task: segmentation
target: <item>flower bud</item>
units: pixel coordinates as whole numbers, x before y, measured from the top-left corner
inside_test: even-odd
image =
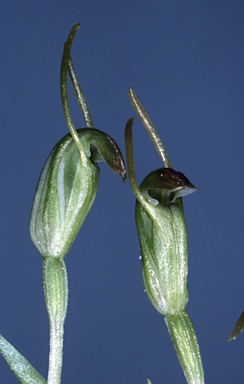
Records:
[[[188,300],[187,283],[187,274],[188,270],[187,263],[187,235],[183,211],[181,205],[177,203],[178,197],[191,193],[196,189],[183,174],[172,169],[162,168],[151,173],[145,178],[140,187],[140,191],[149,201],[148,205],[142,204],[137,199],[136,208],[136,222],[142,256],[142,267],[145,289],[149,298],[156,309],[163,315],[176,313],[184,309]]]
[[[73,139],[69,134],[62,138],[54,148],[48,158],[41,173],[39,181],[36,190],[30,220],[30,232],[32,240],[44,258],[45,257],[55,257],[62,258],[66,255],[74,241],[87,215],[93,204],[96,195],[99,175],[98,161],[105,161],[115,173],[119,173],[125,180],[125,169],[122,155],[117,145],[112,138],[99,130],[86,128],[77,131],[85,152],[79,151]]]

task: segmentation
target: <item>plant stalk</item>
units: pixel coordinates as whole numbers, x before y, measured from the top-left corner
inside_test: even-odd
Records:
[[[204,373],[202,363],[201,356],[197,339],[192,323],[186,311],[180,311],[179,313],[173,314],[169,314],[165,316],[165,322],[167,326],[170,336],[175,348],[179,361],[181,365],[186,378],[188,384],[204,384]]]
[[[67,311],[68,297],[68,281],[65,261],[51,257],[44,260],[43,269],[43,280],[45,297],[45,301],[49,318],[50,328],[50,348],[49,355],[48,384],[60,384],[61,382],[62,365],[63,355],[63,345],[64,323]]]

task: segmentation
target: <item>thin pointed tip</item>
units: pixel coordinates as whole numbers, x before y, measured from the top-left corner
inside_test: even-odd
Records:
[[[119,173],[122,178],[123,185],[127,180],[127,173],[125,165],[123,161],[122,160],[120,171]]]
[[[129,118],[128,122],[126,122],[132,124],[134,122],[135,118],[134,117],[130,117],[132,118]]]
[[[132,130],[133,123],[135,119],[134,117],[133,117],[129,119],[126,124],[125,131],[125,135],[126,137],[128,133],[126,133],[130,130]]]
[[[72,41],[76,33],[80,27],[80,23],[75,23],[70,32],[66,42],[65,44],[67,44],[71,39],[71,43],[72,45]]]
[[[76,31],[80,28],[80,23],[78,22],[75,24],[74,25],[72,29]]]
[[[129,86],[128,93],[131,98],[134,94],[134,91],[132,87],[130,87]]]

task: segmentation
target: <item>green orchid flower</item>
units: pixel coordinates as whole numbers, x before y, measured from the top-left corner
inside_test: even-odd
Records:
[[[114,172],[120,174],[123,180],[126,180],[126,171],[123,158],[118,146],[110,136],[99,130],[94,128],[90,112],[85,98],[75,73],[73,64],[70,54],[72,43],[79,26],[77,23],[72,29],[64,46],[64,51],[62,61],[60,83],[62,104],[67,125],[70,133],[61,139],[51,152],[43,168],[35,193],[30,220],[30,232],[32,240],[43,257],[43,282],[46,306],[49,318],[50,328],[50,345],[48,379],[48,384],[59,384],[61,380],[64,324],[66,316],[68,301],[68,278],[64,259],[73,243],[82,225],[94,202],[96,196],[100,171],[97,163],[104,160]],[[68,97],[67,75],[69,74],[72,83],[86,124],[86,128],[76,130],[71,116]]]
[[[100,172],[97,163],[104,160],[114,172],[120,174],[125,181],[126,172],[123,158],[120,149],[110,136],[94,128],[89,110],[85,99],[76,77],[70,55],[70,50],[73,38],[78,26],[76,25],[71,32],[65,46],[61,70],[61,93],[64,112],[70,133],[60,140],[51,152],[44,166],[37,186],[33,203],[30,221],[30,232],[32,240],[43,257],[53,257],[62,259],[66,256],[95,200]],[[73,123],[68,102],[67,85],[67,75],[68,71],[74,86],[77,97],[87,124],[87,128],[76,130]]]
[[[53,257],[62,258],[67,254],[77,235],[84,221],[94,202],[96,196],[100,171],[97,162],[100,161],[105,161],[115,173],[119,173],[125,179],[125,169],[122,155],[118,147],[111,137],[97,129],[85,128],[77,131],[77,134],[84,147],[84,152],[80,152],[70,134],[61,139],[52,151],[47,160],[41,173],[34,197],[30,222],[30,231],[32,240],[43,257]]]
[[[182,201],[182,197],[192,193],[198,189],[182,174],[172,169],[171,163],[161,140],[150,119],[132,89],[130,89],[129,94],[132,104],[146,128],[165,166],[150,173],[143,181],[139,187],[136,181],[132,139],[132,129],[133,119],[129,120],[125,128],[126,151],[128,173],[132,189],[136,197],[136,223],[139,239],[142,258],[142,272],[145,290],[149,299],[158,312],[163,315],[186,378],[189,384],[204,384],[204,376],[201,358],[197,339],[191,322],[185,310],[188,299],[187,279],[188,271],[188,261],[187,234]]]

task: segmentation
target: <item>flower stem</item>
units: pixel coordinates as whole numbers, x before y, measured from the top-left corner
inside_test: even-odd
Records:
[[[49,359],[48,380],[48,384],[60,384],[61,379],[63,352],[63,343],[64,323],[67,311],[68,295],[68,282],[65,261],[51,257],[44,260],[43,269],[43,281],[45,297],[45,301],[50,323],[50,346]]]
[[[169,314],[165,316],[165,321],[177,354],[179,360],[185,375],[188,384],[204,384],[204,374],[200,352],[198,343],[196,335],[194,330],[193,325],[186,311],[181,311],[175,314]]]

